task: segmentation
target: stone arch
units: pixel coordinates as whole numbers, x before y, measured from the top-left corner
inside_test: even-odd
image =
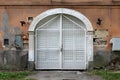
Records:
[[[86,17],[81,13],[77,11],[71,9],[61,8],[57,8],[55,9],[51,9],[46,11],[42,13],[36,17],[34,19],[30,26],[29,31],[34,31],[35,28],[38,22],[48,16],[56,14],[66,14],[71,15],[81,20],[82,22],[83,20],[83,24],[84,23],[87,30],[88,31],[93,31],[92,25],[88,19],[86,18],[88,17]]]
[[[34,60],[35,56],[34,57],[35,53],[35,40],[34,42],[35,37],[34,32],[36,28],[36,25],[43,19],[49,16],[57,14],[67,14],[77,18],[82,21],[85,25],[86,30],[87,32],[87,36],[85,37],[87,37],[86,41],[87,39],[86,44],[87,44],[86,47],[87,52],[86,50],[87,53],[86,56],[87,54],[87,59],[88,61],[87,62],[93,61],[93,28],[91,22],[86,18],[88,17],[86,17],[81,13],[77,11],[71,9],[61,8],[54,8],[56,9],[51,9],[46,11],[42,13],[36,17],[34,19],[30,26],[28,32],[29,30],[29,49],[28,60],[30,63],[29,64],[33,66],[34,64],[35,58]],[[87,63],[87,67],[89,64],[90,63]]]

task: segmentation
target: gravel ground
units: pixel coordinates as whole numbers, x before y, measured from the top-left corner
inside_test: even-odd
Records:
[[[73,71],[35,71],[35,73],[26,77],[26,79],[42,80],[103,80],[101,77],[93,75],[88,74],[87,72]]]

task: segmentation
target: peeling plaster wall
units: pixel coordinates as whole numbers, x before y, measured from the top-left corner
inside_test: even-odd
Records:
[[[19,28],[17,27],[10,27],[9,24],[10,19],[9,21],[9,16],[6,10],[2,10],[4,11],[0,14],[3,14],[1,16],[1,20],[0,18],[1,22],[0,33],[0,48],[1,48],[5,47],[4,43],[4,39],[9,39],[9,46],[8,44],[9,48],[13,43],[14,45],[15,37],[16,34],[21,34],[21,32]]]
[[[2,39],[3,35],[2,30],[2,13],[4,9],[1,9],[0,7],[0,49],[2,49]]]
[[[4,24],[6,25],[2,25],[2,20],[3,13],[5,10],[0,8],[0,28],[2,32],[2,27],[3,26],[9,25],[8,29],[14,29],[16,27],[20,29],[21,31],[21,33],[27,33],[27,31],[29,27],[30,23],[27,23],[23,26],[21,26],[20,21],[24,21],[27,22],[27,17],[35,17],[41,13],[47,10],[52,8],[56,8],[61,7],[74,9],[81,12],[82,13],[90,20],[92,24],[94,29],[108,29],[108,32],[109,34],[107,38],[108,45],[106,49],[110,49],[110,47],[109,40],[113,37],[120,37],[120,31],[119,31],[120,29],[119,24],[120,26],[120,21],[119,17],[120,19],[119,13],[120,15],[120,7],[118,6],[114,7],[113,5],[113,7],[105,6],[99,7],[101,6],[89,6],[89,9],[88,6],[72,6],[74,7],[68,6],[55,6],[57,7],[53,6],[18,6],[14,7],[10,6],[11,7],[7,7],[6,10],[6,11],[9,16],[9,21],[6,21],[8,22]],[[96,24],[97,20],[97,18],[101,18],[102,20],[102,24],[100,25]],[[1,32],[1,34],[0,38],[3,34]],[[15,34],[18,32],[13,33]],[[14,31],[16,31],[15,29]],[[5,17],[5,14],[4,15]],[[12,28],[9,28],[10,27]]]
[[[7,39],[11,40],[10,37],[11,39],[10,35],[11,37],[10,33],[9,20],[9,19],[8,15],[6,11],[5,10],[2,14],[2,29],[1,29],[4,35],[3,34],[3,39]],[[8,42],[11,43],[11,41]]]
[[[68,6],[55,6],[57,7],[51,6],[21,6],[23,7],[18,6],[18,7],[11,6],[5,10],[7,11],[7,12],[9,16],[9,26],[14,28],[15,27],[21,28],[20,29],[22,33],[27,33],[27,31],[29,27],[30,24],[26,24],[26,25],[22,27],[20,23],[20,21],[24,21],[27,22],[27,17],[35,17],[41,13],[47,10],[52,8],[56,8],[61,7],[74,9],[81,12],[82,13],[90,20],[92,24],[94,29],[108,29],[109,34],[108,38],[116,37],[120,37],[119,28],[120,28],[119,25],[120,24],[119,21],[120,8],[119,6],[117,7],[107,7],[105,6],[101,7],[97,6],[93,6],[89,7],[85,6],[84,7],[82,6],[78,7],[80,6],[72,6],[74,7]],[[97,25],[96,22],[97,22],[97,18],[101,18],[102,19],[102,23],[101,25]],[[1,9],[0,13],[1,17],[0,15],[0,21],[2,22],[2,15],[3,10],[1,8],[0,11]],[[2,23],[1,23],[0,22],[0,27],[2,27]],[[108,41],[109,43],[109,40]]]
[[[13,37],[14,37],[15,34],[27,34],[28,32],[27,33],[30,23],[28,23],[27,22],[27,17],[35,17],[45,11],[50,9],[57,8],[68,8],[76,10],[80,12],[86,16],[91,22],[93,26],[94,31],[96,29],[108,29],[108,36],[106,37],[107,41],[107,46],[103,47],[98,47],[94,46],[94,54],[95,52],[94,58],[96,62],[95,63],[97,67],[98,66],[100,66],[104,64],[109,63],[111,55],[111,44],[109,43],[111,38],[118,37],[120,37],[120,8],[119,4],[118,6],[86,6],[88,5],[84,6],[72,6],[66,5],[68,6],[7,6],[6,8],[2,7],[0,7],[0,49],[2,49],[2,39],[4,35],[3,36],[3,32],[2,27],[3,27],[2,20],[3,12],[6,10],[7,13],[9,18],[7,25],[8,24],[10,31],[12,30],[13,31],[10,35]],[[99,25],[96,23],[98,18],[102,19],[102,21],[101,25]],[[102,62],[105,62],[100,64],[97,64],[96,63],[99,63],[100,59],[99,61],[98,58],[101,58],[101,60],[106,60]],[[21,26],[20,21],[25,21],[26,23],[24,26]],[[11,38],[13,39],[15,38]]]
[[[120,30],[119,32],[120,28],[119,26],[120,22],[119,24],[120,19],[119,21],[120,15],[119,17],[120,11],[120,7],[118,6],[114,7],[104,6],[100,7],[102,6],[79,6],[81,7],[77,6],[72,6],[74,7],[68,6],[18,6],[14,7],[10,6],[11,7],[7,7],[6,10],[9,16],[9,25],[11,28],[18,27],[21,31],[21,33],[27,34],[27,31],[29,27],[30,23],[27,23],[27,18],[28,17],[35,17],[41,13],[49,9],[64,7],[65,8],[69,8],[79,11],[85,15],[91,22],[93,26],[94,29],[108,29],[108,33],[109,33],[108,37],[105,38],[107,38],[108,46],[107,45],[106,49],[110,49],[110,47],[109,40],[113,37],[120,37]],[[102,21],[101,25],[96,24],[98,18],[102,19]],[[25,21],[26,23],[24,26],[21,26],[20,21]],[[2,26],[1,24],[0,28]],[[0,15],[2,15],[1,13]]]

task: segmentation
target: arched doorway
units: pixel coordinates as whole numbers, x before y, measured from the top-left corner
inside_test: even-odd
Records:
[[[89,49],[92,49],[90,41],[88,43],[87,39],[91,40],[92,43],[92,35],[87,33],[92,31],[92,27],[88,19],[80,13],[76,11],[70,9],[60,8],[57,9],[52,9],[45,12],[36,17],[32,23],[29,30],[30,35],[29,38],[29,61],[31,61],[31,60],[35,62],[35,68],[38,69],[87,69],[89,61],[90,61],[89,57],[92,56],[93,53],[88,52]],[[36,37],[33,37],[34,36]]]

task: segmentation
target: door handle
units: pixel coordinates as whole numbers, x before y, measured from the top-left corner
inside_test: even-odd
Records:
[[[63,44],[61,47],[61,53],[63,50]]]
[[[61,48],[61,53],[63,50],[63,48]]]

